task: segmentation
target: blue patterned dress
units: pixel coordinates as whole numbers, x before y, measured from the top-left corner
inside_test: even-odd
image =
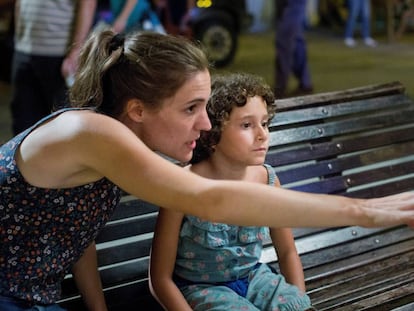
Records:
[[[219,223],[208,222],[196,217],[185,215],[181,229],[174,274],[174,279],[193,310],[201,311],[210,310],[216,311],[221,310],[272,311],[283,310],[290,311],[312,309],[309,297],[295,286],[287,283],[282,275],[271,270],[268,265],[259,263],[264,241],[270,239],[268,227],[244,227]],[[268,184],[274,187],[275,175],[272,167],[265,164],[268,174]]]

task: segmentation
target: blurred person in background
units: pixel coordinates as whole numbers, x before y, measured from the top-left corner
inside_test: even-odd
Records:
[[[409,25],[410,19],[413,19],[414,15],[414,4],[412,0],[394,0],[394,10],[399,19],[399,23],[397,29],[395,33],[395,38],[400,40]]]
[[[264,5],[265,2],[262,0],[247,0],[246,3],[247,8],[253,19],[252,24],[248,30],[252,33],[259,33],[265,31],[267,28],[266,24],[263,21],[262,17],[263,13]]]
[[[2,52],[2,57],[0,57],[0,82],[2,81],[10,83],[11,67],[10,65],[11,63],[13,47],[14,21],[13,6],[14,8],[14,0],[0,0],[0,30],[1,34],[0,41],[0,49]]]
[[[354,33],[357,22],[359,16],[361,20],[361,33],[363,41],[366,46],[373,47],[377,46],[377,42],[371,37],[370,21],[371,17],[371,5],[370,0],[347,0],[348,10],[348,15],[345,28],[345,35],[344,42],[346,46],[350,47],[354,47],[357,43],[354,38]]]
[[[306,42],[304,32],[305,17],[307,0],[275,0],[276,18],[276,38],[275,42],[276,46],[275,67],[275,88],[274,92],[277,98],[283,98],[289,96],[297,96],[309,94],[313,92],[310,71],[308,66]],[[288,82],[291,74],[297,79],[298,83],[297,89],[290,94],[287,94]]]
[[[195,0],[156,0],[154,1],[156,8],[157,6],[158,13],[165,28],[167,33],[175,35],[182,35],[191,39],[192,35],[192,31],[190,23],[193,16],[197,11]]]
[[[88,35],[94,20],[97,0],[15,0],[15,26],[14,47],[11,77],[12,90],[11,109],[13,135],[17,134],[29,127],[55,109],[65,106],[67,86],[72,83],[73,75],[78,66],[78,58],[82,44]]]
[[[153,30],[161,33],[165,32],[157,15],[152,6],[152,2],[148,0],[110,0],[110,5],[111,15],[108,21],[112,26],[113,30],[118,33],[144,29],[145,30]]]

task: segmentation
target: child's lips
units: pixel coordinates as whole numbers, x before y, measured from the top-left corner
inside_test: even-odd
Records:
[[[267,148],[265,147],[260,147],[255,149],[254,150],[254,151],[263,152],[267,152]]]

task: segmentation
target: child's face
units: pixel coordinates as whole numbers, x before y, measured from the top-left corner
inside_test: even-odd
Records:
[[[225,124],[223,128],[221,138],[215,149],[215,154],[223,156],[233,161],[239,162],[245,165],[260,165],[264,163],[265,158],[268,148],[268,140],[269,136],[268,123],[268,114],[265,101],[259,96],[249,97],[245,106],[241,107],[236,107],[231,111],[229,119]]]

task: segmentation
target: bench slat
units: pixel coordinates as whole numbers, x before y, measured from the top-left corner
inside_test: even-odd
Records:
[[[376,305],[372,297],[378,297],[378,295],[388,295],[387,299],[396,296],[406,296],[407,292],[400,289],[405,286],[410,287],[414,285],[414,265],[413,261],[414,257],[414,249],[411,253],[405,254],[405,258],[401,261],[401,257],[390,257],[383,261],[360,266],[356,269],[349,269],[339,275],[335,275],[333,279],[326,278],[323,284],[319,284],[320,287],[309,293],[312,299],[320,302],[315,306],[320,310],[337,310],[344,305],[349,306],[352,301],[359,303],[364,300],[367,301],[371,300],[370,305]],[[335,295],[330,288],[335,288]]]
[[[294,163],[326,158],[336,156],[342,153],[349,153],[359,151],[361,150],[375,148],[384,145],[399,143],[403,143],[414,139],[414,124],[403,129],[398,129],[381,133],[381,135],[376,134],[370,135],[359,136],[358,139],[349,138],[321,143],[313,144],[300,145],[296,148],[292,148],[286,151],[278,151],[270,150],[266,158],[266,162],[273,166],[277,167]]]
[[[115,211],[111,218],[112,221],[143,215],[150,213],[156,212],[158,211],[158,207],[152,204],[145,201],[139,200],[133,196],[129,195],[124,195],[121,200],[120,204]]]
[[[413,303],[409,303],[403,306],[395,307],[397,308],[392,309],[392,311],[410,311],[414,310],[414,301]],[[414,290],[412,291],[413,293],[414,291]]]
[[[353,101],[354,100],[366,99],[383,96],[386,96],[394,94],[403,94],[406,88],[398,81],[392,81],[394,82],[366,86],[337,91],[329,92],[307,96],[278,100],[278,106],[281,111],[298,109],[319,104],[319,105],[332,103]]]
[[[401,178],[401,186],[404,179],[411,180],[410,175],[405,175],[409,172],[413,172],[414,164],[414,160],[391,166],[383,167],[372,169],[368,169],[362,172],[340,176],[327,177],[319,181],[308,183],[304,185],[288,187],[289,188],[307,192],[318,193],[345,193],[350,188],[365,185],[369,183],[380,182],[385,185],[387,180],[397,177]],[[391,183],[393,186],[397,185],[396,181]],[[375,190],[375,186],[371,186],[371,190]],[[402,188],[400,186],[394,189],[397,190]],[[411,183],[409,183],[407,188],[410,188]],[[351,192],[358,192],[350,189]],[[280,181],[283,181],[282,177]],[[357,191],[360,193],[363,191]]]
[[[123,221],[117,222],[109,222],[103,229],[98,236],[96,240],[97,243],[102,243],[106,242],[125,238],[153,232],[155,226],[157,214],[156,212],[137,218],[128,218]]]
[[[152,240],[152,234],[151,237],[147,237],[140,240],[112,246],[107,248],[97,250],[98,256],[98,266],[104,266],[109,265],[124,261],[132,260],[136,258],[141,258],[145,253],[144,257],[148,255],[150,251]]]
[[[366,252],[361,252],[344,258],[340,258],[329,263],[329,265],[321,264],[312,266],[305,269],[305,274],[308,292],[310,292],[321,287],[325,282],[324,277],[332,278],[335,274],[339,279],[342,272],[346,272],[347,270],[360,267],[362,263],[369,265],[386,260],[391,257],[398,257],[407,258],[406,255],[413,251],[413,239],[409,239],[390,244],[380,248],[370,250]]]
[[[413,108],[391,112],[379,113],[374,115],[362,116],[356,119],[348,119],[323,123],[319,124],[279,130],[270,133],[269,142],[271,147],[313,140],[317,141],[322,139],[326,139],[337,135],[354,134],[363,131],[372,131],[399,124],[408,124],[414,122],[414,106]]]
[[[375,229],[355,227],[338,228],[333,228],[308,237],[296,239],[296,247],[301,258],[304,269],[307,270],[321,265],[322,266],[329,264],[329,269],[333,268],[331,264],[341,259],[357,255],[363,252],[371,252],[397,243],[401,243],[407,240],[414,240],[414,231],[407,227],[403,226],[390,229],[386,228],[375,228]],[[277,259],[273,247],[267,243],[261,258],[262,262],[273,262]],[[323,277],[322,272],[318,271]],[[414,249],[413,243],[412,249]]]
[[[378,310],[378,303],[385,311],[402,304],[401,299],[403,299],[403,303],[412,302],[414,298],[412,291],[414,287],[412,283],[414,280],[413,272],[408,274],[403,273],[398,278],[391,274],[385,273],[390,270],[377,271],[382,275],[375,274],[381,280],[376,283],[377,279],[368,275],[359,277],[364,280],[364,285],[372,281],[371,286],[367,286],[363,287],[359,286],[359,279],[356,278],[345,284],[335,284],[337,296],[330,293],[328,297],[321,297],[315,298],[311,295],[311,299],[316,299],[321,302],[314,306],[319,310],[366,310],[366,306],[373,310]],[[389,286],[388,284],[380,281],[389,280],[392,278],[392,282]],[[392,300],[393,304],[391,308],[389,305]],[[410,265],[408,268],[413,268]]]
[[[282,184],[285,185],[297,181],[304,180],[316,177],[328,176],[340,173],[357,168],[364,168],[368,171],[370,166],[378,163],[395,160],[399,160],[405,157],[412,157],[414,154],[414,142],[403,144],[396,144],[353,154],[343,154],[341,157],[301,164],[296,168],[291,168],[287,170],[275,170]],[[388,174],[392,174],[391,177],[397,174],[401,173],[404,175],[410,172],[409,170],[405,171],[397,171],[399,165],[392,165],[386,173]],[[371,176],[370,174],[366,174],[368,179],[374,179],[381,180],[380,176]],[[409,158],[406,162],[402,163],[401,165],[409,166]],[[361,176],[358,180],[362,180]]]
[[[375,98],[363,100],[359,100],[338,104],[324,105],[320,107],[312,108],[306,108],[299,111],[277,112],[276,115],[270,123],[270,127],[280,126],[281,127],[297,123],[313,123],[313,121],[327,119],[335,117],[348,117],[353,114],[370,113],[377,112],[381,110],[391,110],[391,107],[397,109],[402,106],[406,106],[410,104],[410,100],[404,95],[388,96],[380,98]],[[394,105],[389,105],[391,101]]]
[[[330,247],[325,249],[321,249],[316,252],[301,255],[302,263],[305,269],[311,268],[320,265],[329,265],[337,260],[357,255],[365,252],[369,252],[401,242],[408,240],[414,241],[414,236],[410,229],[395,229],[389,232],[376,234],[367,237],[350,239],[347,243],[339,243]]]

